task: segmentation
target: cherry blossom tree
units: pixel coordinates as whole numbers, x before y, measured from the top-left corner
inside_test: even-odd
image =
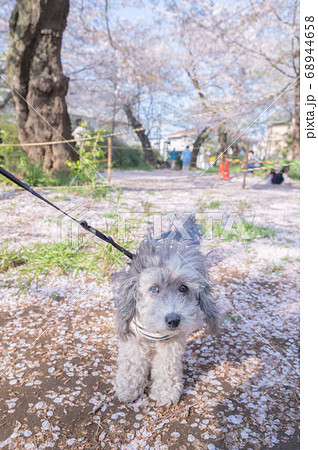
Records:
[[[156,8],[163,18],[171,23],[171,27],[175,32],[180,50],[178,65],[180,70],[184,69],[196,94],[197,101],[190,101],[191,109],[197,111],[218,111],[199,121],[201,131],[206,134],[206,130],[213,127],[224,131],[225,126],[232,135],[263,111],[274,98],[278,96],[288,85],[293,83],[295,98],[293,115],[295,119],[294,143],[297,148],[297,139],[299,139],[299,126],[297,135],[297,122],[299,122],[299,84],[298,17],[298,0],[277,1],[273,0],[265,0],[253,2],[238,2],[228,5],[213,3],[208,0],[200,0],[196,2],[185,0],[181,3],[173,0],[167,0],[165,8]],[[274,103],[278,115],[288,106],[292,110],[292,94],[288,93]]]
[[[71,88],[70,97],[71,103],[83,103],[83,95],[87,98],[86,111],[103,118],[115,126],[116,122],[124,122],[123,114],[130,127],[139,129],[136,133],[144,151],[145,160],[151,164],[156,163],[149,138],[149,132],[142,128],[152,125],[153,116],[150,112],[158,109],[158,98],[161,94],[166,95],[169,75],[164,40],[160,38],[160,29],[152,29],[145,24],[120,18],[109,19],[110,10],[106,2],[99,0],[91,2],[85,1],[74,4],[70,14],[69,26],[66,35],[63,57],[65,61],[65,66],[71,78]],[[74,52],[72,42],[80,42],[80,51]]]
[[[146,160],[153,164],[154,158],[149,138],[151,134],[150,127],[159,122],[159,116],[177,123],[184,116],[194,116],[182,123],[186,127],[197,128],[197,137],[194,143],[193,163],[201,146],[208,138],[212,130],[218,130],[220,142],[230,143],[287,88],[286,92],[276,100],[269,112],[264,112],[259,127],[263,132],[268,121],[288,114],[294,118],[294,155],[297,156],[297,140],[299,136],[299,49],[298,0],[246,0],[229,3],[217,3],[210,0],[152,1],[127,0],[109,4],[107,0],[72,0],[68,23],[63,39],[62,56],[64,71],[70,79],[70,87],[67,99],[70,110],[86,117],[93,117],[102,123],[111,123],[113,131],[118,123],[139,129],[137,134],[145,153]],[[135,8],[133,14],[128,14],[129,8]]]

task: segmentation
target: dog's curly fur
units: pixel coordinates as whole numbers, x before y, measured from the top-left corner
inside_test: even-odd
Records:
[[[129,269],[122,277],[119,292],[115,322],[119,340],[118,368],[115,385],[116,395],[120,401],[131,402],[140,397],[146,387],[149,373],[151,373],[150,397],[160,405],[169,405],[179,402],[183,387],[182,376],[182,359],[188,334],[200,328],[205,321],[211,333],[217,333],[219,325],[219,313],[213,300],[204,257],[196,245],[188,245],[187,241],[179,242],[171,239],[155,240],[145,239],[139,246]],[[133,325],[136,320],[150,334],[167,337],[167,339],[154,342],[143,335],[138,333]],[[155,348],[154,355],[151,362],[150,353],[153,342]],[[171,322],[166,318],[171,318],[176,320]]]

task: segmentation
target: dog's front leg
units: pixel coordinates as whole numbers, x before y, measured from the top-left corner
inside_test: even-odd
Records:
[[[118,366],[115,384],[116,396],[120,401],[129,403],[140,397],[146,387],[149,371],[150,364],[149,359],[150,346],[140,340],[134,336],[133,336],[125,341],[119,339],[118,350]]]
[[[152,383],[150,397],[157,402],[158,405],[170,405],[178,402],[182,393],[183,387],[183,380],[182,359],[185,348],[185,338],[183,337],[180,339],[173,339],[168,341],[157,343],[156,348],[156,352],[153,360],[151,373]]]

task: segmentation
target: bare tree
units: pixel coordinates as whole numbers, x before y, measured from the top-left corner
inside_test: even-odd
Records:
[[[68,79],[63,73],[60,55],[61,51],[62,38],[66,23],[69,7],[69,0],[19,0],[14,8],[10,21],[10,46],[8,54],[7,67],[8,80],[12,87],[12,93],[18,124],[20,141],[24,143],[60,140],[62,135],[65,139],[72,139],[70,119],[68,113],[65,99],[68,89]],[[78,156],[71,146],[65,143],[56,145],[29,146],[24,148],[33,161],[43,160],[43,169],[57,172],[65,168],[65,160],[76,160]]]

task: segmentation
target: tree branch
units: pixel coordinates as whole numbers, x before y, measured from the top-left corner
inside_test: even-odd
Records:
[[[106,23],[107,33],[111,47],[115,50],[117,50],[117,49],[116,45],[115,45],[111,35],[110,29],[108,16],[109,6],[108,0],[105,0],[105,19]]]
[[[12,97],[12,93],[10,91],[2,102],[0,102],[0,109],[3,109],[8,103],[10,101]]]

